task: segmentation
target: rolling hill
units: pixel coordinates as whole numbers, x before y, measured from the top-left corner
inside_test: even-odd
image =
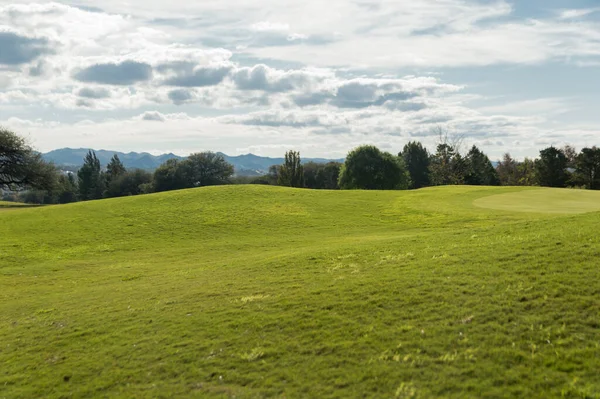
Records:
[[[600,193],[533,188],[443,187],[406,192],[317,191],[258,186],[221,186],[58,206],[0,209],[0,397],[169,397],[248,398],[271,397],[366,398],[502,398],[596,398],[600,390],[600,306],[600,249]]]

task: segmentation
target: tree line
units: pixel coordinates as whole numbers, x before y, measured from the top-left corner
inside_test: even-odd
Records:
[[[370,145],[361,146],[349,152],[344,163],[303,163],[297,151],[287,151],[283,165],[273,165],[264,176],[249,178],[234,177],[234,167],[220,155],[212,152],[194,153],[184,160],[169,159],[152,173],[138,169],[127,170],[116,154],[104,168],[94,152],[90,150],[77,172],[65,172],[46,162],[24,139],[13,132],[0,128],[0,187],[4,192],[4,199],[42,204],[57,204],[126,196],[206,186],[229,184],[263,184],[314,189],[352,189],[385,190],[417,189],[430,186],[455,185],[575,187],[600,190],[600,147],[583,148],[579,153],[571,145],[560,148],[551,146],[540,151],[539,158],[517,161],[507,154],[494,166],[489,157],[476,146],[472,146],[466,153],[461,153],[461,141],[441,135],[435,152],[431,153],[417,140],[406,144],[401,152],[395,155]]]

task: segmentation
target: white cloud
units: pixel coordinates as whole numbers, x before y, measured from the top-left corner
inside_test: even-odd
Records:
[[[575,19],[587,16],[598,11],[598,9],[567,9],[569,10],[564,10],[560,11],[559,18],[562,19]]]

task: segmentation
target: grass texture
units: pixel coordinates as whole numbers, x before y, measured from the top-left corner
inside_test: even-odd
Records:
[[[1,209],[0,213],[0,398],[89,398],[93,397],[158,398],[182,397],[225,398],[600,398],[600,216],[598,195],[582,191],[511,188],[442,187],[406,192],[319,191],[253,186],[223,186],[58,206]]]

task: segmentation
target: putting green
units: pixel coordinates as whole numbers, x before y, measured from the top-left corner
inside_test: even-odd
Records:
[[[600,211],[600,192],[596,191],[592,191],[569,189],[538,188],[503,194],[499,194],[481,198],[474,201],[474,205],[478,207],[500,210],[535,213],[568,214],[576,214]]]

